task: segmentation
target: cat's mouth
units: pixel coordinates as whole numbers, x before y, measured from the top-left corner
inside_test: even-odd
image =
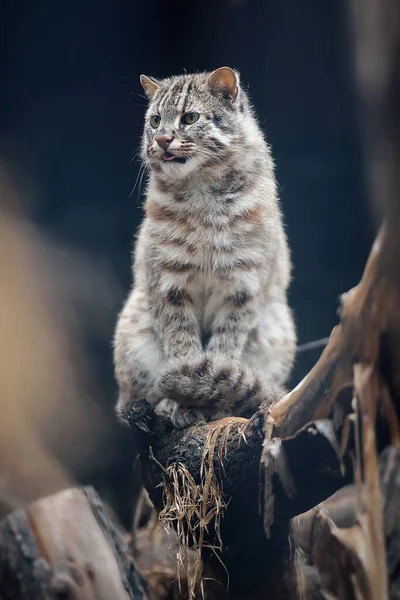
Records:
[[[166,150],[162,156],[162,159],[166,161],[172,161],[176,162],[180,164],[184,164],[185,163],[187,159],[183,157],[179,157],[167,151]]]

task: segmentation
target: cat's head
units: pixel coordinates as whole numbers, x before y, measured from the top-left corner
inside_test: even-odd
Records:
[[[180,179],[195,173],[205,173],[228,161],[232,153],[233,145],[240,143],[239,124],[243,121],[247,106],[245,94],[240,90],[238,73],[227,67],[222,67],[210,73],[189,74],[158,80],[142,75],[140,81],[149,100],[149,106],[146,114],[142,147],[142,157],[150,169],[160,174],[163,178]]]

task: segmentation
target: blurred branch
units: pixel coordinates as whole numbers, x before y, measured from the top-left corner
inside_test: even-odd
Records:
[[[391,0],[349,0],[351,23],[355,61],[355,76],[357,84],[357,92],[360,104],[360,127],[364,142],[365,170],[370,199],[375,211],[380,215],[389,215],[397,220],[399,216],[400,173],[398,169],[400,154],[400,4]]]
[[[104,413],[95,405],[89,359],[84,349],[80,324],[73,309],[72,294],[60,286],[60,270],[75,294],[80,285],[72,266],[86,262],[50,241],[23,217],[22,201],[9,176],[0,163],[0,338],[0,518],[13,509],[24,506],[38,498],[72,485],[75,473],[85,473],[93,463],[98,440],[105,437],[107,423]],[[78,441],[71,445],[71,437]],[[67,263],[70,268],[68,279]]]
[[[81,489],[68,489],[56,495],[44,498],[29,506],[26,511],[15,511],[0,523],[0,597],[5,600],[27,600],[33,598],[48,598],[84,600],[95,598],[99,600],[151,600],[147,584],[138,571],[121,533],[111,521],[97,494],[91,488]]]

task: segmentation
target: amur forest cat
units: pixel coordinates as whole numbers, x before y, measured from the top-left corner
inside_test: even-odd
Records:
[[[290,256],[277,196],[277,188],[271,154],[245,92],[241,87],[238,73],[226,66],[209,73],[189,74],[157,80],[141,75],[141,83],[149,100],[142,143],[142,158],[149,172],[145,204],[145,216],[138,235],[134,253],[133,286],[118,320],[114,343],[115,370],[119,387],[118,412],[144,397],[160,414],[168,415],[176,428],[229,415],[249,416],[262,404],[270,404],[280,397],[294,360],[296,341],[295,327],[287,299],[291,268]]]

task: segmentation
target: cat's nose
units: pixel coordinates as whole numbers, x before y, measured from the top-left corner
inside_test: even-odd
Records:
[[[155,136],[155,139],[160,148],[164,149],[162,150],[167,150],[173,139],[173,138],[168,135],[163,134],[165,135],[159,135]]]

